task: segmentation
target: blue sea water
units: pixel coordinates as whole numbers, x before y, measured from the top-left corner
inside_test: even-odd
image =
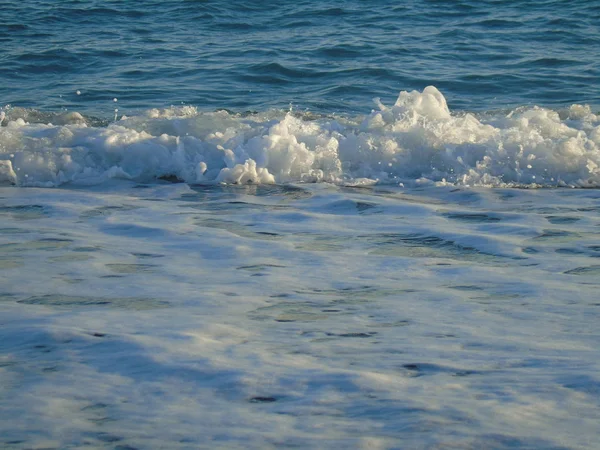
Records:
[[[596,1],[409,1],[396,4],[379,1],[323,1],[267,2],[256,0],[239,3],[216,1],[26,1],[6,0],[0,14],[0,99],[5,104],[51,111],[66,109],[112,117],[112,99],[117,97],[122,112],[184,104],[207,110],[260,111],[270,108],[288,108],[290,104],[315,112],[367,113],[373,96],[393,101],[400,90],[412,90],[434,85],[444,93],[452,109],[477,111],[529,105],[563,106],[581,102],[600,107],[598,84],[600,77],[600,3]]]
[[[600,1],[499,1],[300,1],[137,0],[5,0],[0,7],[0,449],[37,449],[357,448],[366,449],[579,449],[600,448],[600,301]]]

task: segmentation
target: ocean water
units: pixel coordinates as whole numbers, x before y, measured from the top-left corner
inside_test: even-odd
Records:
[[[600,449],[600,1],[408,1],[396,5],[380,1],[260,2],[184,1],[6,0],[0,8],[0,449],[362,448],[367,449]]]

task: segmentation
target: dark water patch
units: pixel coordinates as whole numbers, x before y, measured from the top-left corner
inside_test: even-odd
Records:
[[[206,212],[217,212],[219,215],[234,214],[245,209],[265,207],[263,205],[237,201],[232,202],[218,199],[212,199],[214,200],[200,203],[187,203],[178,205],[183,208],[190,208]]]
[[[78,216],[83,219],[101,217],[105,216],[109,216],[115,213],[125,211],[129,211],[134,210],[139,208],[138,206],[128,205],[108,205],[110,206],[105,206],[93,208],[85,211]]]
[[[550,216],[546,216],[546,218],[550,223],[555,224],[569,224],[577,222],[581,220],[579,217],[567,216],[560,216],[552,215]]]
[[[581,234],[565,230],[557,229],[546,229],[540,234],[528,240],[532,241],[541,242],[549,244],[563,244],[572,242],[581,239]]]
[[[248,74],[259,74],[262,76],[266,76],[273,79],[277,79],[282,81],[296,79],[305,80],[303,79],[318,77],[322,76],[322,72],[313,70],[308,68],[299,68],[302,66],[294,65],[286,65],[274,62],[266,62],[257,64],[248,67]]]
[[[6,302],[17,301],[19,298],[20,297],[16,295],[11,293],[4,292],[0,292],[0,302]]]
[[[277,401],[277,397],[265,396],[255,396],[257,397],[253,397],[248,400],[251,403],[272,403]]]
[[[480,27],[487,30],[496,28],[501,29],[509,29],[518,28],[523,26],[523,22],[520,20],[515,20],[503,19],[491,18],[474,22],[469,25]]]
[[[468,292],[479,291],[485,290],[485,288],[481,286],[475,285],[451,285],[449,286],[445,286],[449,289],[457,290],[462,291]]]
[[[280,303],[272,306],[262,307],[248,313],[248,317],[253,320],[262,321],[289,322],[312,322],[327,319],[329,313],[323,313],[320,308],[322,305],[310,302],[292,302],[288,303]]]
[[[513,292],[499,291],[491,292],[484,295],[475,296],[469,297],[470,301],[485,305],[498,305],[508,300],[513,300],[523,298],[524,294]],[[503,312],[504,310],[500,308],[496,312]],[[527,303],[521,303],[521,305],[525,305]]]
[[[0,234],[23,234],[32,233],[29,230],[20,228],[0,228]]]
[[[357,309],[364,309],[369,300],[364,298],[337,298],[334,297],[330,298],[316,298],[312,300],[304,301],[287,301],[264,307],[259,308],[249,313],[248,317],[254,320],[262,321],[291,322],[313,322],[328,319],[329,317],[347,314],[356,314]],[[353,337],[352,333],[348,333],[345,337]],[[276,297],[279,298],[290,298],[288,297]],[[333,333],[328,336],[334,336]]]
[[[555,253],[565,255],[574,255],[574,256],[578,255],[587,254],[583,251],[575,248],[559,248],[555,250]]]
[[[135,224],[133,223],[103,223],[99,228],[99,230],[107,234],[119,236],[124,236],[137,239],[159,238],[170,232],[167,229]]]
[[[185,181],[184,180],[175,175],[171,174],[167,175],[163,175],[158,177],[158,180],[163,181],[165,181],[172,184],[177,184],[182,183]]]
[[[521,68],[525,69],[532,68],[542,68],[546,69],[551,68],[556,68],[576,66],[580,66],[581,62],[573,59],[565,58],[559,58],[543,57],[541,58],[527,59],[518,62],[514,64],[510,64],[506,67],[513,68]]]
[[[319,211],[328,214],[342,215],[355,214],[367,215],[382,212],[376,207],[380,206],[377,203],[364,201],[358,201],[350,199],[344,199],[331,202],[317,208]]]
[[[283,236],[277,233],[255,230],[253,224],[249,225],[245,225],[237,222],[210,218],[195,221],[195,225],[201,227],[218,229],[221,230],[226,231],[239,237],[260,240],[280,240]]]
[[[437,339],[452,339],[457,338],[457,335],[449,333],[439,333],[430,335]]]
[[[95,411],[104,410],[110,405],[103,403],[95,403],[86,406],[80,409],[80,411],[84,412],[89,411]]]
[[[98,246],[82,246],[80,247],[76,247],[72,249],[71,250],[71,251],[76,252],[94,252],[101,251],[102,249],[102,247]]]
[[[161,254],[147,253],[136,252],[132,252],[131,254],[136,257],[142,259],[152,259],[161,258],[165,256],[166,255]]]
[[[543,231],[543,233],[533,238],[534,239],[552,239],[550,238],[569,236],[573,234],[574,233],[564,230],[547,229]]]
[[[378,334],[375,332],[360,332],[338,333],[333,333],[327,332],[326,335],[329,336],[334,336],[344,338],[369,338],[373,337]]]
[[[156,271],[159,266],[150,264],[137,264],[115,263],[104,264],[108,269],[116,273],[121,274],[128,274],[149,273],[157,272]]]
[[[463,188],[455,188],[450,191],[452,202],[461,205],[471,205],[480,203],[484,199],[480,192]],[[441,203],[446,203],[445,201],[441,201]]]
[[[238,211],[247,209],[252,210],[265,210],[272,211],[276,210],[287,209],[288,205],[258,203],[238,200],[231,201],[221,201],[206,203],[202,205],[198,205],[194,208],[206,211],[217,211],[221,214],[234,213]]]
[[[297,200],[309,198],[313,195],[309,190],[299,187],[291,185],[270,185],[252,185],[243,187],[243,191],[244,195],[254,195],[260,197],[283,197],[292,200]]]
[[[514,436],[509,434],[491,433],[485,433],[475,437],[465,448],[476,449],[512,450],[521,449],[568,450],[572,450],[573,447],[564,446],[555,444],[551,441],[543,438]]]
[[[29,251],[53,251],[62,249],[71,245],[74,241],[69,239],[49,238],[45,238],[43,239],[35,240],[22,243],[16,242],[4,244],[0,244],[0,253],[15,253]]]
[[[357,201],[356,204],[356,208],[359,214],[370,214],[379,213],[382,211],[380,210],[374,211],[374,208],[377,208],[379,205],[375,203],[361,201]]]
[[[180,200],[187,202],[195,202],[207,204],[215,203],[220,210],[224,207],[223,202],[227,202],[234,207],[254,205],[252,206],[261,207],[273,206],[248,202],[240,199],[241,196],[269,197],[270,200],[275,199],[284,203],[288,201],[298,200],[312,197],[313,194],[308,190],[292,185],[262,184],[260,185],[190,185],[190,188],[196,192],[190,193],[188,192],[181,195]]]
[[[529,254],[538,254],[540,251],[534,247],[524,247],[520,250],[524,253]]]
[[[583,374],[573,374],[560,380],[562,385],[566,388],[572,390],[584,393],[590,395],[596,396],[600,395],[600,381],[595,377]]]
[[[269,237],[279,237],[282,236],[278,233],[261,231],[257,231],[256,234]]]
[[[250,265],[240,266],[235,269],[240,270],[251,272],[262,272],[267,270],[271,268],[283,268],[287,267],[283,265],[271,264],[253,264],[255,265]]]
[[[498,196],[499,200],[504,201],[508,201],[513,199],[517,197],[517,193],[516,193],[511,190],[498,189]]]
[[[579,267],[563,272],[565,274],[574,275],[591,276],[600,275],[600,265],[593,265],[589,266]]]
[[[600,212],[600,206],[594,206],[592,207],[584,207],[576,208],[576,211],[583,212]]]
[[[5,214],[10,215],[13,219],[18,220],[32,220],[44,218],[50,214],[49,208],[41,205],[19,205],[15,206],[0,206],[0,214]]]
[[[231,30],[232,28],[238,30],[244,30],[248,31],[252,30],[255,26],[251,23],[239,21],[235,22],[233,22],[221,23],[214,26],[218,29],[221,29],[227,31]]]
[[[122,441],[124,438],[112,434],[101,432],[103,433],[96,433],[94,437],[100,441],[106,443],[114,443]]]
[[[338,289],[309,289],[297,290],[292,293],[278,294],[269,298],[286,299],[290,300],[257,309],[248,313],[248,317],[254,320],[265,321],[273,320],[279,322],[310,322],[327,319],[330,317],[348,314],[356,314],[356,310],[366,310],[370,304],[378,299],[391,296],[397,296],[403,292],[396,290],[386,290],[364,285],[366,286],[347,287]]]
[[[101,416],[99,417],[93,417],[87,418],[88,421],[97,426],[103,426],[107,424],[112,422],[116,422],[118,419],[108,416]]]
[[[497,222],[501,221],[501,218],[489,214],[481,213],[462,213],[446,212],[441,215],[450,219],[465,222],[482,223],[493,222]]]
[[[568,215],[573,213],[577,210],[574,208],[563,206],[540,206],[539,203],[532,200],[525,200],[514,206],[514,212],[522,212],[533,213],[542,215],[557,216]]]
[[[344,298],[368,298],[374,296],[387,295],[391,293],[388,291],[379,289],[375,286],[367,285],[362,285],[360,286],[351,286],[336,288],[317,288],[297,290],[294,293],[321,296],[332,296]]]
[[[334,252],[341,251],[352,245],[351,239],[346,236],[341,235],[325,234],[309,232],[301,232],[299,233],[294,233],[294,237],[300,239],[300,242],[295,243],[294,247],[299,250],[322,252]]]
[[[134,310],[146,310],[169,307],[169,302],[157,299],[138,297],[119,297],[111,298],[84,296],[74,296],[55,294],[47,294],[49,295],[34,296],[18,301],[18,303],[30,305],[37,305],[65,309],[69,309],[79,307],[104,307]]]
[[[513,258],[486,252],[471,246],[461,244],[452,240],[437,236],[418,233],[384,233],[378,234],[357,236],[356,238],[370,247],[369,254],[387,256],[414,258],[446,258],[458,260],[477,261],[493,264],[510,264],[511,259],[522,259],[520,258]]]
[[[325,57],[330,58],[358,58],[366,56],[365,51],[367,47],[357,47],[349,45],[336,45],[328,47],[322,47],[318,50],[319,54]]]
[[[78,252],[69,252],[58,256],[54,256],[47,259],[52,262],[64,263],[75,262],[80,262],[87,261],[94,258],[92,255],[86,253]]]
[[[95,306],[110,305],[111,302],[107,299],[97,298],[68,296],[54,295],[50,294],[45,296],[30,297],[26,299],[18,301],[18,303],[32,305],[56,306],[60,307],[83,306]]]
[[[388,328],[405,327],[413,324],[414,323],[410,320],[396,320],[398,321],[388,322],[382,322],[369,325],[369,327],[378,328]]]
[[[445,374],[456,377],[462,377],[479,374],[483,372],[473,370],[451,367],[428,363],[408,363],[401,366],[406,375],[410,377],[419,377],[440,374]]]
[[[49,353],[53,351],[55,349],[52,347],[47,345],[41,344],[37,344],[39,345],[34,345],[33,348],[37,351],[44,353]]]
[[[0,24],[0,28],[4,31],[13,32],[25,31],[29,29],[28,25],[17,23],[9,23],[7,24]]]
[[[0,256],[0,270],[5,270],[17,268],[24,266],[24,261],[22,257],[10,254],[5,256]],[[0,253],[2,250],[2,246],[0,246]]]

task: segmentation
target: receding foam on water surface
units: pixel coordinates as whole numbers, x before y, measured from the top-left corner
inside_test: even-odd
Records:
[[[550,187],[558,186],[600,187],[600,119],[588,106],[577,105],[558,111],[536,107],[522,107],[507,113],[472,114],[450,112],[442,92],[430,85],[421,92],[401,92],[395,104],[389,108],[376,99],[378,109],[362,117],[325,117],[273,111],[242,116],[224,111],[202,113],[191,107],[155,110],[107,124],[85,118],[78,113],[45,114],[9,107],[0,132],[0,183],[48,187],[69,183],[97,184],[113,178],[147,181],[159,178],[180,180],[190,183],[249,183],[328,182],[354,185],[403,183],[413,185],[433,183],[464,185]]]

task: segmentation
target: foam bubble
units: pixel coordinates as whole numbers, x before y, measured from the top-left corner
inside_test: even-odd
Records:
[[[7,126],[0,128],[0,159],[3,163],[3,180],[19,185],[56,186],[67,182],[89,184],[119,178],[146,181],[164,177],[175,178],[191,183],[206,182],[243,183],[328,182],[341,184],[388,183],[411,185],[427,183],[498,186],[555,186],[600,187],[600,118],[586,105],[573,105],[565,110],[558,111],[537,107],[515,109],[508,114],[452,114],[441,91],[430,85],[421,92],[401,92],[395,104],[389,107],[376,99],[377,110],[356,120],[346,117],[320,117],[280,111],[271,111],[245,116],[224,112],[202,113],[189,106],[161,110],[153,109],[144,114],[123,119],[112,124],[98,123],[75,112],[51,115],[13,107],[5,113]]]

